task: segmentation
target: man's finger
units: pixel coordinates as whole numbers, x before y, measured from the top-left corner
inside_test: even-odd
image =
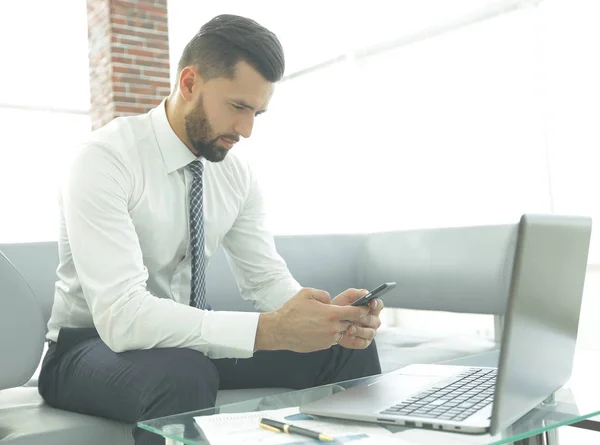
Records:
[[[331,308],[337,320],[344,320],[351,321],[360,322],[362,318],[366,316],[369,312],[369,307],[367,306],[362,307],[348,306],[336,306],[332,305]]]
[[[350,326],[346,332],[352,336],[364,339],[371,341],[375,338],[376,334],[376,330],[368,327]]]
[[[381,322],[379,317],[377,315],[369,314],[368,314],[360,320],[359,324],[362,326],[371,328],[376,329],[377,329],[381,326]]]
[[[343,337],[338,343],[341,346],[350,349],[364,349],[371,344],[372,340],[365,339],[360,337],[351,336],[346,332]]]
[[[329,304],[331,303],[331,299],[329,293],[325,291],[317,289],[313,289],[311,288],[306,290],[309,292],[312,298],[313,298],[325,304]]]
[[[384,304],[382,300],[378,298],[376,298],[369,303],[370,311],[371,314],[375,315],[379,315],[384,306]]]
[[[354,324],[353,323],[349,321],[340,321],[340,326],[339,331],[342,332],[346,331],[350,327]]]
[[[334,298],[333,297],[332,303],[341,306],[346,306],[351,304],[369,292],[363,289],[358,289],[350,288],[341,293]]]

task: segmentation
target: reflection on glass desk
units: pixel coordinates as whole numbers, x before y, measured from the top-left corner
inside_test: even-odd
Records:
[[[404,442],[426,445],[433,444],[506,444],[514,442],[524,444],[552,444],[552,431],[561,426],[568,425],[600,414],[600,387],[597,383],[597,372],[600,368],[600,353],[583,351],[576,354],[573,375],[569,382],[548,399],[501,433],[493,436],[486,434],[470,434],[436,431],[418,428],[385,426]],[[365,382],[373,381],[378,377],[374,376],[313,388],[285,393],[192,412],[139,422],[138,427],[185,444],[200,445],[208,444],[193,417],[224,413],[240,413],[293,407],[316,400]],[[493,355],[486,355],[464,360],[459,364],[487,365],[494,360]]]

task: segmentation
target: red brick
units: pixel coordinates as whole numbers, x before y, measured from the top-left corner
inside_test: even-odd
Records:
[[[131,36],[136,35],[135,28],[131,28],[124,25],[114,24],[116,23],[112,22],[112,26],[113,37],[118,36],[126,35],[127,36]]]
[[[156,88],[170,88],[170,83],[169,79],[165,79],[165,80],[158,81],[154,80],[149,83],[154,86]]]
[[[160,24],[160,23],[155,25],[155,30],[162,32],[167,33],[167,39],[168,37],[168,25],[166,24]]]
[[[126,51],[129,47],[136,48],[144,48],[145,41],[142,39],[137,39],[133,36],[124,36],[120,35],[116,37],[117,42],[114,42],[114,45],[125,49]]]
[[[127,64],[132,65],[137,65],[135,62],[134,57],[125,55],[113,55],[112,60],[113,63]]]
[[[158,14],[151,12],[150,11],[147,15],[147,19],[151,21],[156,24],[167,24],[167,17],[165,17],[163,13]]]
[[[146,43],[146,48],[151,48],[155,50],[158,50],[169,51],[169,46],[168,41],[160,40],[162,41],[153,40],[151,41]]]
[[[130,85],[128,89],[128,93],[132,95],[152,95],[157,93],[157,89],[151,86],[143,85]]]
[[[143,107],[135,106],[128,105],[118,106],[118,112],[128,113],[137,114],[141,114],[147,111],[148,110]]]
[[[138,100],[134,97],[126,94],[114,94],[113,93],[112,98],[116,103],[122,102],[120,103],[136,103],[137,101]]]
[[[155,57],[158,53],[159,52],[146,49],[136,48],[126,48],[126,53],[130,55],[146,57]]]
[[[137,75],[141,74],[141,69],[132,65],[131,65],[112,64],[112,66],[113,72],[118,73],[123,73]]]
[[[160,61],[156,59],[152,58],[147,58],[136,56],[134,58],[134,63],[139,66],[144,66],[149,67],[166,69],[170,69],[170,63],[165,61]],[[161,55],[161,59],[165,58]]]
[[[144,68],[141,73],[145,76],[160,78],[164,77],[168,78],[169,76],[169,72],[164,72],[160,70]]]
[[[168,30],[143,30],[139,29],[141,30],[136,30],[136,31],[135,35],[144,39],[153,40],[159,40],[161,41],[165,39],[168,39]]]
[[[145,11],[151,12],[157,14],[164,14],[165,12],[165,8],[159,7],[152,5],[145,3],[147,2],[140,1],[137,5],[137,7],[144,10]]]
[[[96,129],[118,116],[144,113],[158,104],[170,91],[170,72],[167,4],[166,0],[87,0],[90,73],[91,111],[92,126]]]
[[[112,78],[112,83],[115,84],[119,83],[120,84],[132,84],[130,83],[136,84],[140,82],[141,80],[140,76],[136,76],[123,73],[113,73]]]

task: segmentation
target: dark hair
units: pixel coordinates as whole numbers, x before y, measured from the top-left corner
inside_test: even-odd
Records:
[[[179,62],[178,69],[178,74],[187,66],[195,66],[206,80],[219,77],[233,78],[235,74],[235,65],[241,60],[246,61],[270,82],[278,82],[283,76],[285,66],[283,49],[275,34],[251,19],[234,15],[219,15],[202,26],[200,30],[186,45]]]

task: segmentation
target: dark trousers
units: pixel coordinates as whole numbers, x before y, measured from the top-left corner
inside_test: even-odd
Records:
[[[274,387],[302,389],[381,373],[377,351],[374,341],[366,350],[349,350],[336,345],[326,350],[303,354],[286,351],[262,351],[247,359],[225,359],[211,360],[198,351],[180,348],[151,349],[115,353],[104,344],[93,329],[61,329],[57,344],[51,344],[43,362],[39,380],[39,392],[49,405],[66,410],[108,418],[134,424],[138,421],[202,409],[214,406],[218,389],[232,389]],[[163,438],[133,426],[133,434],[136,444],[163,444]]]

